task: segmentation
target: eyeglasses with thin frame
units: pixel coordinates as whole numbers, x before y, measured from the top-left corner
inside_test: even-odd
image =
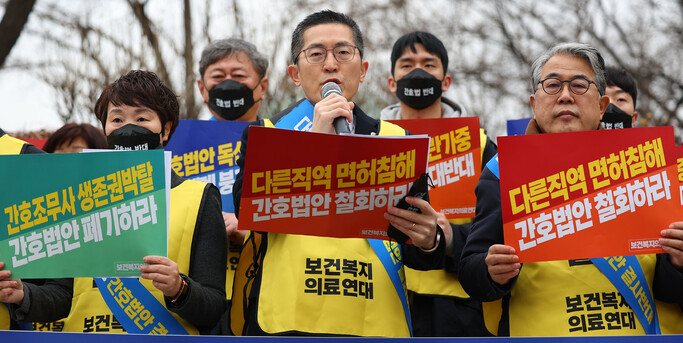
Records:
[[[324,62],[327,55],[327,51],[332,50],[334,58],[339,62],[342,63],[350,62],[355,56],[355,49],[358,47],[351,45],[340,45],[329,49],[321,47],[312,47],[307,49],[303,49],[300,53],[304,53],[306,60],[311,64],[320,64]]]
[[[586,93],[589,89],[591,83],[597,85],[595,82],[581,77],[578,77],[571,80],[561,80],[557,78],[547,78],[538,82],[538,84],[541,84],[543,89],[547,94],[552,95],[558,94],[562,89],[564,83],[568,83],[571,92],[577,95],[582,95]]]

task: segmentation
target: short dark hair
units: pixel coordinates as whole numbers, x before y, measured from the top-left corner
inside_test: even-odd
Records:
[[[606,86],[615,86],[620,88],[627,93],[630,94],[633,100],[634,108],[635,108],[638,93],[637,86],[637,82],[624,68],[620,67],[613,66],[609,66],[605,68],[606,80]]]
[[[416,31],[411,33],[406,34],[399,38],[394,44],[391,55],[391,74],[394,75],[395,62],[401,57],[407,47],[410,47],[413,53],[417,53],[415,46],[416,43],[422,44],[425,48],[427,52],[437,55],[441,59],[444,72],[444,74],[447,74],[448,62],[448,56],[447,51],[441,40],[432,34],[427,32]]]
[[[229,38],[214,41],[203,50],[199,64],[200,78],[203,82],[205,70],[211,65],[226,57],[228,57],[241,52],[244,52],[252,63],[260,78],[265,77],[268,65],[268,61],[266,57],[259,52],[253,44],[244,40],[236,38]]]
[[[292,34],[291,49],[291,58],[292,64],[298,64],[298,57],[304,45],[303,34],[305,30],[313,26],[324,24],[336,23],[345,25],[351,28],[355,45],[359,51],[361,59],[363,58],[364,50],[363,36],[359,27],[353,19],[347,15],[329,10],[323,10],[309,15],[299,23]]]
[[[107,117],[107,112],[109,103],[118,106],[122,104],[137,107],[144,106],[156,112],[162,124],[162,135],[166,123],[171,121],[172,125],[169,134],[169,141],[178,124],[179,120],[179,106],[177,98],[173,91],[164,84],[155,73],[141,70],[131,70],[106,87],[96,102],[94,109],[95,114],[102,124],[104,130]]]
[[[44,152],[52,153],[59,147],[64,144],[69,144],[76,138],[82,138],[86,141],[88,149],[107,149],[108,146],[106,138],[103,131],[87,123],[82,124],[68,123],[63,126],[52,134],[47,140],[43,147]]]

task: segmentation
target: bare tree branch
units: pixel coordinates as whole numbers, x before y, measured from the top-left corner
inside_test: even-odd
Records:
[[[603,54],[607,63],[621,65],[637,79],[639,87],[638,108],[644,125],[674,124],[678,137],[683,137],[683,66],[679,55],[683,47],[683,32],[680,19],[683,15],[683,0],[646,0],[638,3],[615,0],[577,0],[565,2],[541,2],[533,0],[490,1],[468,0],[433,0],[426,2],[399,0],[341,0],[331,3],[325,0],[291,0],[268,2],[268,6],[252,1],[228,0],[217,12],[215,3],[209,0],[182,0],[183,16],[160,16],[153,6],[169,6],[160,0],[119,0],[107,4],[132,11],[134,15],[124,19],[131,21],[114,29],[109,22],[72,9],[55,0],[43,0],[34,6],[33,13],[39,20],[28,22],[23,34],[41,38],[50,51],[36,59],[12,59],[8,68],[33,69],[64,98],[58,106],[66,117],[70,111],[73,119],[84,113],[90,115],[92,103],[106,83],[133,67],[154,70],[169,86],[178,91],[184,115],[195,118],[204,107],[196,98],[196,45],[210,43],[216,36],[235,36],[254,43],[269,59],[269,88],[258,115],[267,118],[302,96],[301,90],[293,85],[287,73],[291,32],[296,24],[305,14],[327,8],[350,14],[363,30],[365,41],[364,58],[370,62],[370,69],[354,100],[370,115],[378,116],[384,106],[398,100],[386,87],[387,77],[391,75],[389,57],[394,41],[403,34],[417,30],[432,32],[445,43],[451,61],[448,71],[454,78],[448,96],[464,104],[469,115],[478,115],[492,138],[504,133],[506,120],[530,115],[528,82],[530,63],[546,48],[563,41],[580,41],[596,46]],[[184,33],[177,29],[183,19]],[[0,0],[0,6],[10,1]]]
[[[210,33],[211,19],[211,0],[205,0],[206,15],[204,17],[205,19],[202,32],[203,32],[204,36],[209,43],[211,43],[213,39]]]
[[[240,9],[237,0],[233,0],[232,3],[233,11],[233,15],[235,27],[238,31],[238,34],[233,36],[240,37],[244,37],[244,29],[243,25],[241,21]]]
[[[134,52],[129,43],[124,42],[99,28],[89,25],[85,25],[81,23],[78,16],[70,14],[53,4],[50,4],[46,10],[36,9],[35,14],[41,21],[45,20],[58,25],[64,28],[76,31],[86,30],[93,33],[98,37],[113,45],[116,49],[128,52],[133,60],[142,60],[141,56]],[[32,30],[33,33],[47,39],[44,40],[47,42],[55,42],[59,44],[66,44],[65,38],[53,35],[49,30]]]
[[[9,0],[5,8],[5,12],[2,19],[0,22],[0,69],[3,65],[12,48],[18,40],[32,10],[36,0]]]
[[[159,44],[158,38],[153,29],[152,28],[152,24],[144,9],[147,1],[143,2],[136,0],[128,0],[128,3],[133,11],[142,29],[144,35],[153,51],[156,61],[156,69],[159,76],[162,81],[169,86],[172,85],[163,57]]]

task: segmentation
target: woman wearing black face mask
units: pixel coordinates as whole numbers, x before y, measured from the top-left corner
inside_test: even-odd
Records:
[[[132,123],[128,123],[116,129],[112,129],[110,124],[110,132],[108,132],[107,139],[108,147],[113,150],[144,150],[163,149],[162,136],[161,132],[156,133],[144,127]],[[122,106],[124,107],[128,107],[128,111],[139,108],[138,107]],[[121,106],[115,108],[119,110]]]
[[[143,260],[146,264],[141,269],[142,292],[152,293],[147,300],[160,302],[163,306],[162,311],[168,311],[177,323],[177,331],[167,333],[209,333],[226,310],[225,289],[225,261],[227,257],[227,239],[221,212],[220,195],[216,186],[196,181],[184,180],[172,171],[171,180],[168,243],[168,257],[158,256],[146,256]],[[102,123],[111,148],[123,150],[163,149],[163,145],[171,136],[178,123],[178,103],[175,95],[151,72],[131,71],[106,88],[96,103],[95,113]],[[106,304],[99,289],[93,286],[93,278],[51,279],[44,286],[22,285],[30,290],[14,305],[13,317],[21,321],[49,322],[67,317],[64,324],[64,331],[86,332],[89,318],[114,315],[117,309],[110,309]],[[126,332],[138,332],[133,324],[120,321]],[[125,332],[112,326],[109,332]],[[145,299],[140,296],[133,294],[136,299]]]

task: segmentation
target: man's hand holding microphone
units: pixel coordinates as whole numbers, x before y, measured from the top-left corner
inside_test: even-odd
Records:
[[[347,101],[342,95],[341,87],[334,81],[327,81],[321,89],[321,100],[315,104],[313,122],[311,132],[328,133],[334,133],[341,134],[350,133],[349,124],[353,119],[352,111],[355,103]]]

